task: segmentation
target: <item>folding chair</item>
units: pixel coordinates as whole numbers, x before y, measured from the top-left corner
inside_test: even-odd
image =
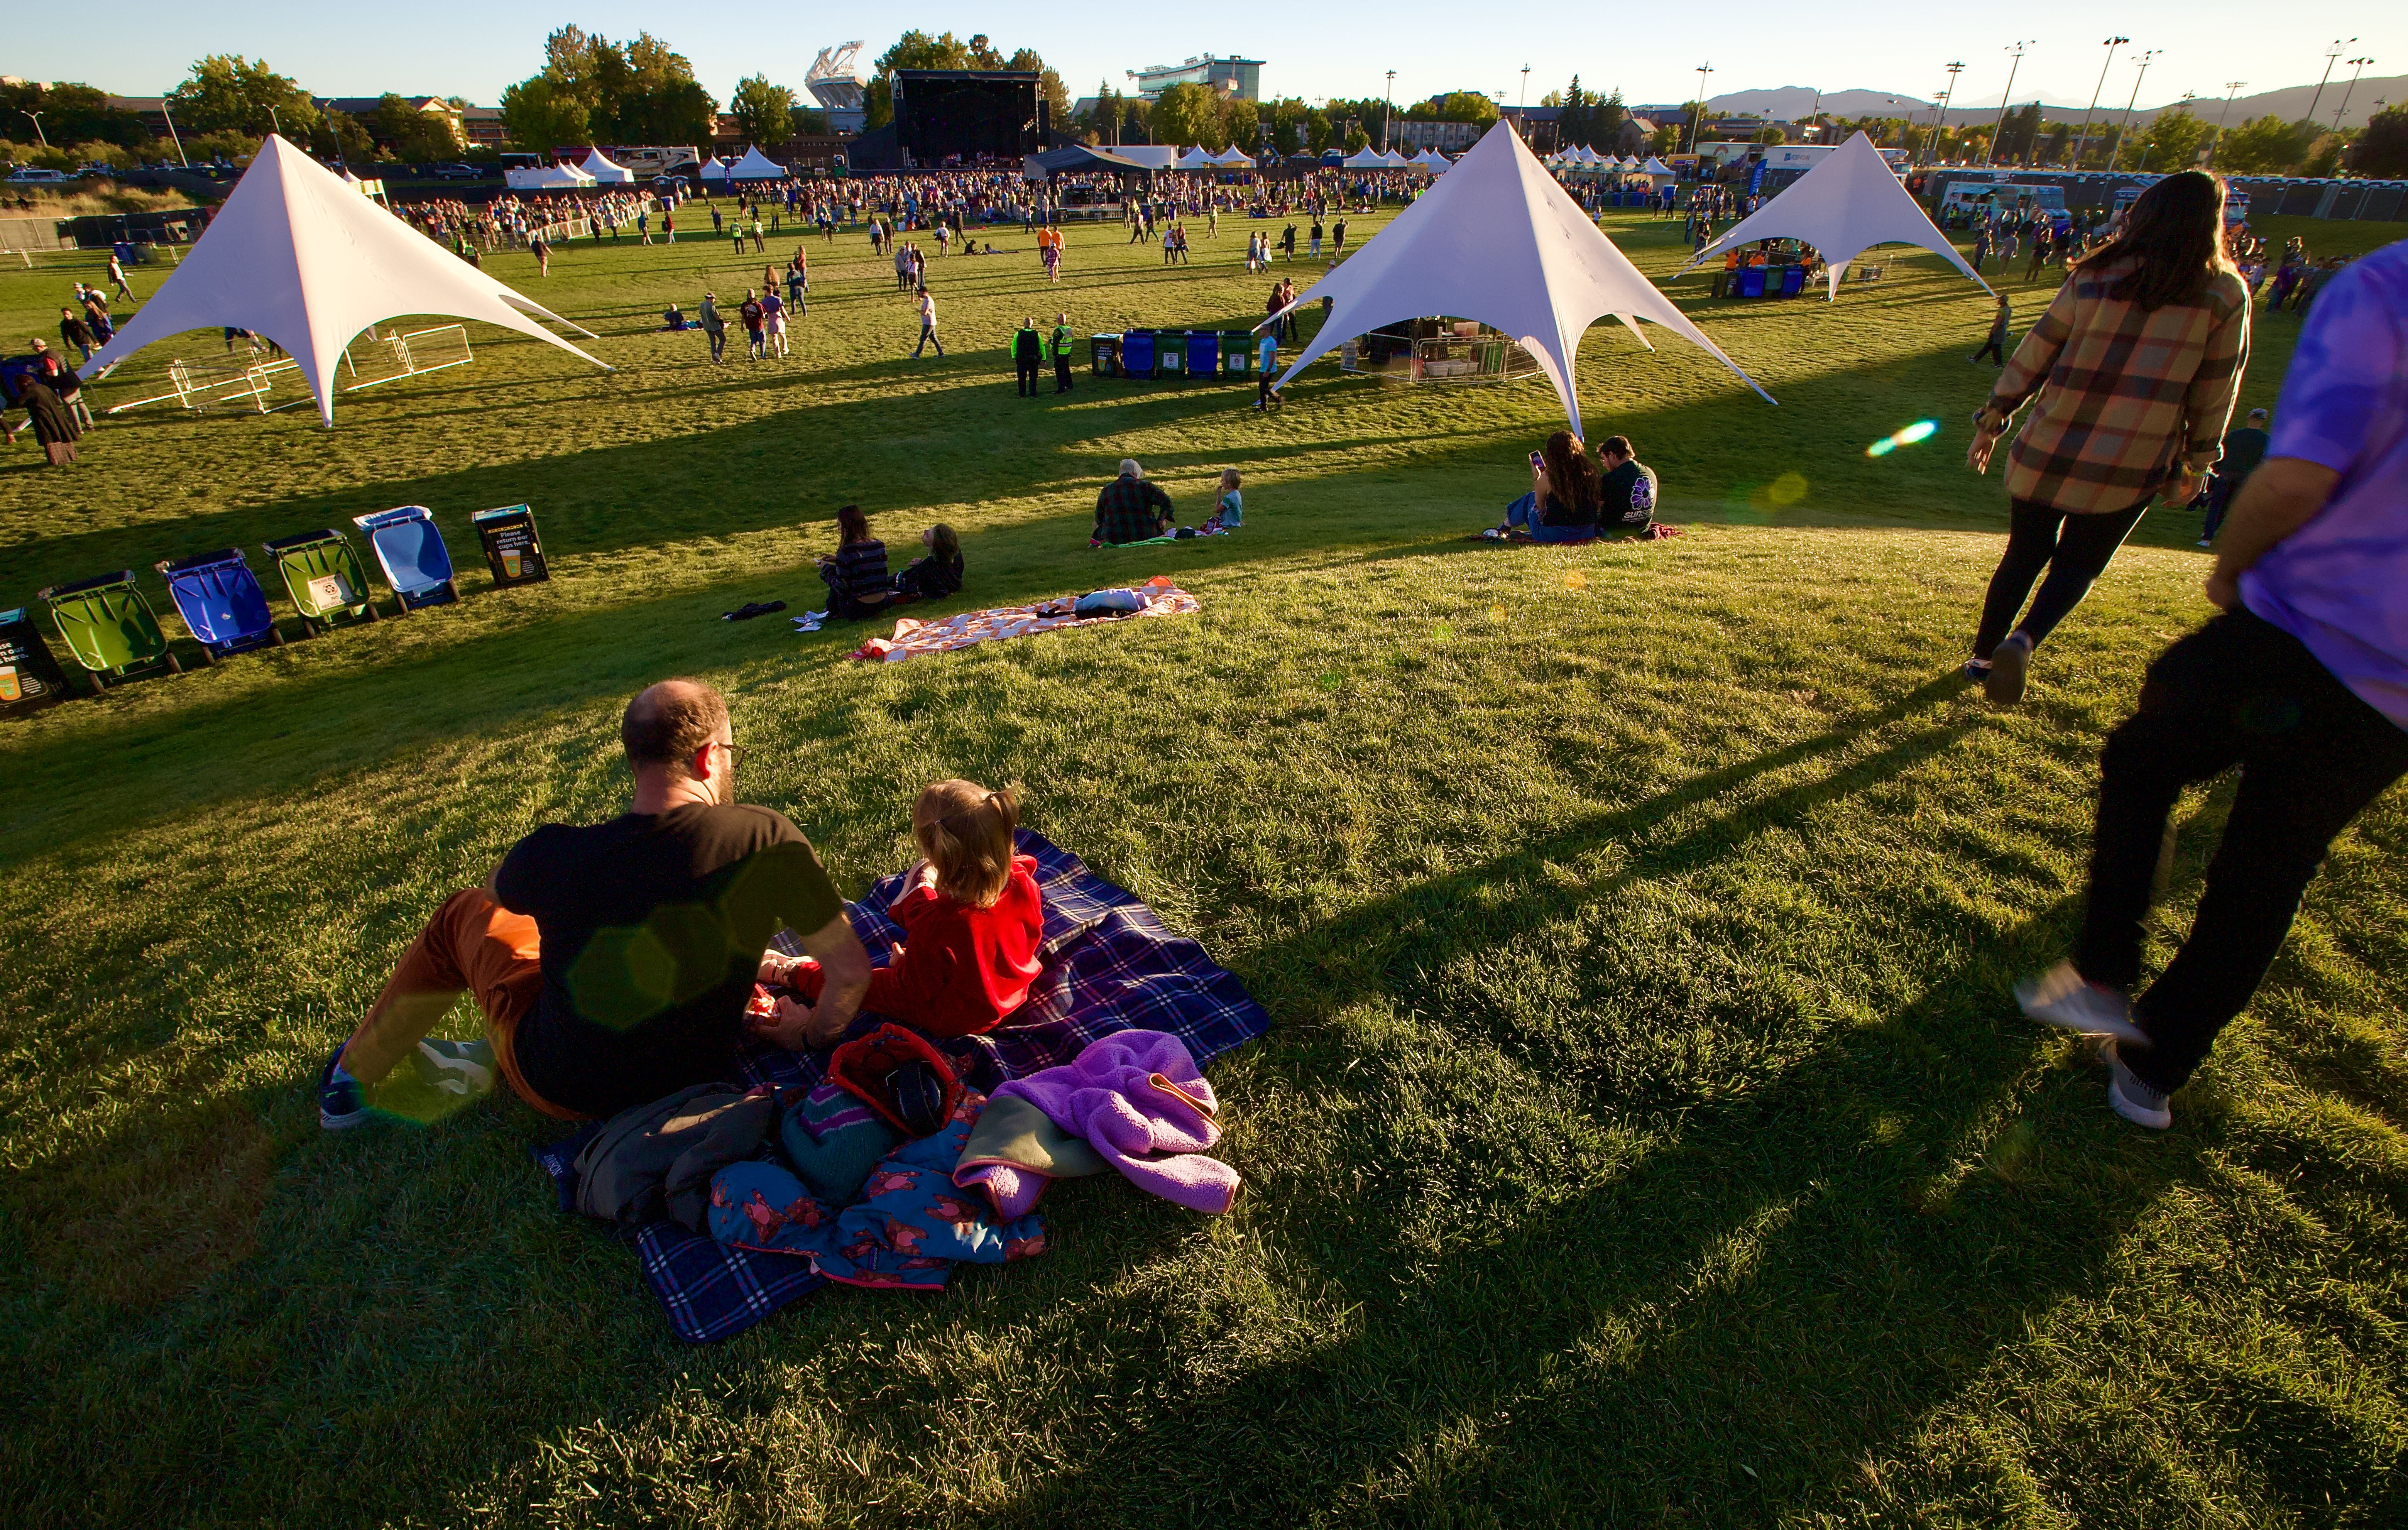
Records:
[[[388,582],[397,596],[400,614],[406,615],[422,607],[453,603],[458,599],[451,558],[427,508],[417,506],[408,506],[352,518],[369,540]]]
[[[181,673],[181,667],[129,568],[71,584],[46,588],[36,595],[49,609],[63,640],[87,672],[96,694],[108,683],[160,665],[170,673]]]
[[[206,664],[265,645],[281,646],[284,640],[270,613],[265,593],[238,549],[231,549],[181,561],[162,561],[156,565],[188,629],[200,644]]]
[[[276,560],[288,593],[301,615],[305,636],[354,622],[374,622],[378,614],[364,567],[350,543],[337,530],[327,528],[264,543],[263,550]]]

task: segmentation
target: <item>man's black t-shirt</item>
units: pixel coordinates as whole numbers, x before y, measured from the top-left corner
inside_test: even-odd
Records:
[[[1607,528],[1641,529],[1650,524],[1656,503],[1657,478],[1654,471],[1634,460],[1627,460],[1603,475],[1600,495],[1602,503],[1601,524]]]
[[[543,988],[537,1008],[516,1028],[513,1050],[522,1076],[537,1095],[572,1109],[603,1118],[694,1083],[731,1079],[743,1013],[766,943],[782,926],[809,933],[838,916],[843,905],[809,842],[782,815],[763,807],[687,805],[658,815],[629,814],[595,826],[545,825],[519,841],[497,870],[494,888],[504,908],[533,917],[539,932]]]

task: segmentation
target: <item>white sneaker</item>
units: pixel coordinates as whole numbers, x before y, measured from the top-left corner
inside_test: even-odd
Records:
[[[2143,1048],[2151,1044],[2148,1036],[2130,1022],[2128,1001],[2114,991],[2085,979],[2069,959],[2038,975],[2017,982],[2014,994],[2023,1013],[2035,1021],[2077,1034],[2108,1037]]]
[[[2172,1124],[2169,1095],[2140,1080],[2121,1061],[2114,1043],[2109,1043],[2102,1052],[2110,1067],[2109,1103],[2115,1113],[2133,1123],[2154,1130],[2165,1130]]]
[[[492,1090],[495,1079],[491,1045],[484,1041],[421,1040],[408,1060],[418,1081],[442,1093],[462,1097],[479,1097]]]

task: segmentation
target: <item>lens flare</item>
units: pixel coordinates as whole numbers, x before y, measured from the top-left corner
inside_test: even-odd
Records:
[[[1866,450],[1867,456],[1876,458],[1885,456],[1900,447],[1915,444],[1930,437],[1939,429],[1937,420],[1927,419],[1918,421],[1869,446]]]

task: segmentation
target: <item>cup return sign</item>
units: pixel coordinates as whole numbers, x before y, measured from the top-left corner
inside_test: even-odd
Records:
[[[548,580],[548,568],[529,506],[520,505],[478,512],[471,518],[496,588]]]

